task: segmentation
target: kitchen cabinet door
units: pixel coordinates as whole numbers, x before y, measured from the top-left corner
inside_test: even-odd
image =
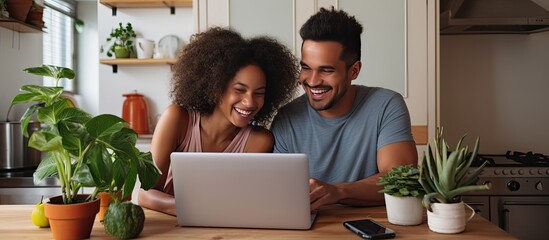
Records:
[[[362,23],[364,30],[362,37],[363,44],[362,53],[363,68],[355,84],[388,88],[401,93],[404,97],[410,111],[416,145],[423,145],[434,136],[435,123],[435,101],[434,88],[436,68],[436,30],[435,26],[436,0],[419,1],[411,0],[282,0],[275,1],[266,0],[193,0],[197,31],[203,31],[212,26],[229,26],[237,30],[247,37],[267,34],[277,38],[291,49],[300,58],[301,39],[298,32],[303,23],[321,7],[342,9],[353,15]],[[419,147],[419,153],[423,153],[423,147]]]

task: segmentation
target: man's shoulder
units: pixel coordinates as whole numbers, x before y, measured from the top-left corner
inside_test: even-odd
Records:
[[[404,100],[403,96],[399,93],[393,90],[379,87],[370,87],[359,85],[357,85],[358,92],[357,95],[357,103],[355,104],[361,105],[365,104],[370,105],[378,105],[383,106],[388,104],[391,105],[396,103],[403,102]]]
[[[390,97],[394,96],[398,96],[401,95],[397,92],[393,90],[385,88],[379,87],[372,87],[361,85],[354,85],[357,87],[359,94],[366,95],[381,96]]]
[[[305,94],[302,95],[296,98],[284,106],[279,110],[279,113],[284,114],[293,114],[297,112],[304,112],[307,106],[307,99]]]

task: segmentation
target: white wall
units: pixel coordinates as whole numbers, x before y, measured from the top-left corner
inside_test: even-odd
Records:
[[[124,99],[123,94],[132,92],[136,90],[145,96],[148,106],[151,131],[159,116],[170,102],[168,95],[169,89],[169,81],[171,77],[170,65],[160,65],[118,66],[118,73],[112,73],[112,66],[99,64],[99,86],[98,113],[108,113],[121,116],[122,106]],[[112,16],[111,9],[101,4],[98,4],[98,32],[99,44],[105,44],[105,40],[112,28],[117,26],[120,21],[125,25],[128,21],[131,22],[139,37],[142,37],[153,40],[157,43],[164,36],[171,34],[175,35],[185,42],[188,42],[190,35],[194,33],[193,12],[192,8],[176,8],[176,13],[172,16],[168,8],[154,9],[118,9],[117,16]],[[101,54],[100,58],[106,58],[106,55]]]
[[[532,151],[549,154],[549,64],[549,31],[530,35],[472,35],[442,36],[440,42],[440,72],[441,92],[440,99],[441,125],[445,127],[446,136],[454,145],[462,134],[469,133],[469,146],[477,135],[481,137],[481,152],[501,154],[508,150],[519,151]]]
[[[42,64],[42,35],[39,33],[19,33],[0,27],[0,116],[0,121],[5,121],[9,106],[14,96],[18,94],[21,86],[27,84],[31,84],[42,85],[42,78],[23,72],[25,68],[38,66]],[[12,121],[20,119],[26,108],[26,105],[17,105],[10,114],[9,119]]]
[[[79,107],[94,115],[99,114],[99,56],[98,52],[99,46],[98,35],[97,12],[97,2],[84,1],[78,2],[77,13],[78,18],[84,21],[84,29],[82,33],[77,33],[77,49],[78,59],[76,69],[77,76],[76,83]]]

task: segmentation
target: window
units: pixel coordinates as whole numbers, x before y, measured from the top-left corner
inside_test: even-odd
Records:
[[[75,43],[75,31],[74,26],[76,15],[76,3],[72,0],[44,0],[44,7],[45,5],[43,20],[45,23],[46,28],[43,37],[43,64],[60,66],[74,69],[76,64],[74,63]],[[68,80],[64,79],[60,81],[60,85],[65,87],[65,90],[73,92],[75,89],[73,80]],[[55,84],[53,79],[49,78],[44,78],[43,83],[46,86],[52,86]]]

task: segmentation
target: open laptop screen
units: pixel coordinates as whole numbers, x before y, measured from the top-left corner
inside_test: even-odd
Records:
[[[311,227],[311,217],[310,213],[308,159],[305,154],[256,153],[203,153],[173,152],[171,156],[171,163],[174,179],[174,192],[176,200],[176,208],[178,224],[184,226],[233,227],[254,228],[307,229]]]

